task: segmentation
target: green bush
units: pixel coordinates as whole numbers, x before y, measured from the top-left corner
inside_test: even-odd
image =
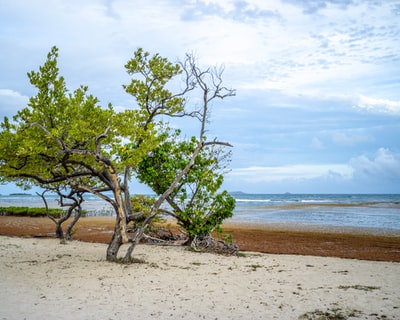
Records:
[[[135,220],[135,223],[139,226],[141,225],[150,214],[151,209],[154,204],[156,200],[155,198],[150,196],[137,194],[131,197],[131,201],[132,213],[134,214],[138,212],[143,212],[143,215],[139,218]],[[154,218],[151,222],[160,222],[164,221],[159,217]]]
[[[0,207],[0,215],[19,216],[40,217],[46,216],[46,209],[44,208],[40,208],[20,207],[13,206],[9,207]],[[61,217],[63,213],[63,209],[56,209],[50,208],[49,212],[53,217],[57,218]]]

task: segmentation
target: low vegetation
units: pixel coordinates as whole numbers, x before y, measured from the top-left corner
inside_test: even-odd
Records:
[[[46,208],[36,208],[26,207],[12,206],[10,207],[0,207],[0,215],[7,216],[19,216],[40,217],[46,217],[47,213]],[[50,215],[56,218],[58,218],[62,216],[64,212],[62,209],[50,208],[52,209],[48,209]]]

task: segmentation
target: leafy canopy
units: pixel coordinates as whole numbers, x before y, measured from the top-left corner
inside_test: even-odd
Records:
[[[0,158],[0,174],[2,181],[13,181],[26,188],[35,185],[70,183],[73,179],[92,187],[111,187],[103,178],[106,171],[122,174],[127,167],[136,167],[143,156],[167,136],[167,128],[162,126],[162,122],[156,122],[155,117],[161,114],[175,114],[183,111],[184,99],[182,95],[174,95],[163,86],[181,72],[179,65],[173,64],[158,55],[151,56],[139,48],[126,66],[127,72],[134,77],[129,84],[124,86],[126,92],[132,95],[137,102],[137,108],[116,112],[110,104],[107,108],[100,107],[98,99],[89,94],[87,87],[82,86],[71,93],[67,88],[64,78],[60,76],[57,64],[58,49],[54,46],[49,53],[46,62],[36,71],[28,73],[29,82],[37,89],[37,94],[29,99],[29,104],[15,115],[12,122],[5,118],[1,125],[0,140],[1,153]]]
[[[235,204],[234,198],[225,191],[218,193],[223,181],[223,172],[226,168],[225,164],[229,161],[230,153],[225,151],[223,146],[210,145],[202,149],[191,169],[182,179],[167,199],[173,211],[172,215],[177,219],[179,225],[183,227],[191,239],[197,236],[205,236],[215,230],[221,231],[220,226],[225,219],[232,217]],[[196,137],[188,141],[179,141],[175,136],[155,148],[138,166],[138,179],[147,184],[158,194],[162,194],[169,186],[176,175],[188,163],[188,159],[198,144]]]

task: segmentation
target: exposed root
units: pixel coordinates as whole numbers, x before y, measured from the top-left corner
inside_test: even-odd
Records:
[[[211,234],[208,234],[204,236],[195,236],[191,242],[189,237],[182,232],[177,234],[171,231],[158,226],[157,228],[151,227],[143,236],[141,243],[162,245],[169,246],[180,246],[189,245],[194,251],[199,252],[209,252],[226,255],[237,255],[239,251],[239,247],[234,243],[230,241],[226,241],[213,238]]]
[[[235,243],[227,242],[223,240],[218,240],[213,238],[211,234],[208,234],[204,236],[195,236],[191,243],[191,248],[196,251],[210,252],[227,255],[237,255],[239,248]]]

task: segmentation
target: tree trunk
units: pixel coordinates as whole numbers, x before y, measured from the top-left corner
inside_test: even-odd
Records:
[[[157,201],[155,205],[154,205],[150,214],[145,220],[135,234],[131,241],[131,245],[128,248],[123,260],[124,263],[128,263],[131,261],[132,257],[132,253],[137,244],[140,242],[146,229],[154,218],[156,217],[158,209],[162,202],[161,201]]]
[[[148,225],[149,224],[145,221],[141,227],[136,231],[136,234],[132,240],[131,244],[128,248],[125,254],[123,261],[124,263],[128,263],[131,261],[132,257],[132,253],[134,249],[141,239],[143,237],[144,231]]]
[[[127,212],[126,205],[124,202],[125,198],[122,193],[128,191],[124,190],[123,192],[121,185],[120,185],[118,176],[114,172],[111,176],[112,183],[114,187],[113,193],[115,201],[113,205],[116,215],[116,220],[114,229],[114,233],[111,241],[108,246],[107,251],[106,257],[107,261],[116,261],[118,258],[118,253],[120,248],[123,243],[128,243],[129,241],[127,230],[127,218],[128,214]],[[129,193],[126,197],[129,199]]]
[[[123,242],[123,239],[121,234],[120,219],[118,215],[117,215],[112,239],[108,246],[106,256],[106,260],[109,261],[113,262],[117,261],[118,255],[119,250]]]
[[[58,220],[48,214],[47,216],[56,224],[56,228],[55,232],[56,234],[56,238],[59,239],[64,240],[64,233],[62,228],[62,224],[67,220],[69,219],[70,215],[69,211],[66,215],[58,219]]]
[[[68,226],[66,231],[65,240],[69,240],[68,241],[72,240],[72,236],[71,233],[74,226],[80,218],[82,213],[82,211],[80,207],[78,207],[73,220]]]
[[[55,221],[56,225],[56,229],[55,231],[57,240],[58,239],[64,240],[62,239],[64,239],[64,235],[62,227],[63,220],[62,222],[61,219],[57,221]]]

